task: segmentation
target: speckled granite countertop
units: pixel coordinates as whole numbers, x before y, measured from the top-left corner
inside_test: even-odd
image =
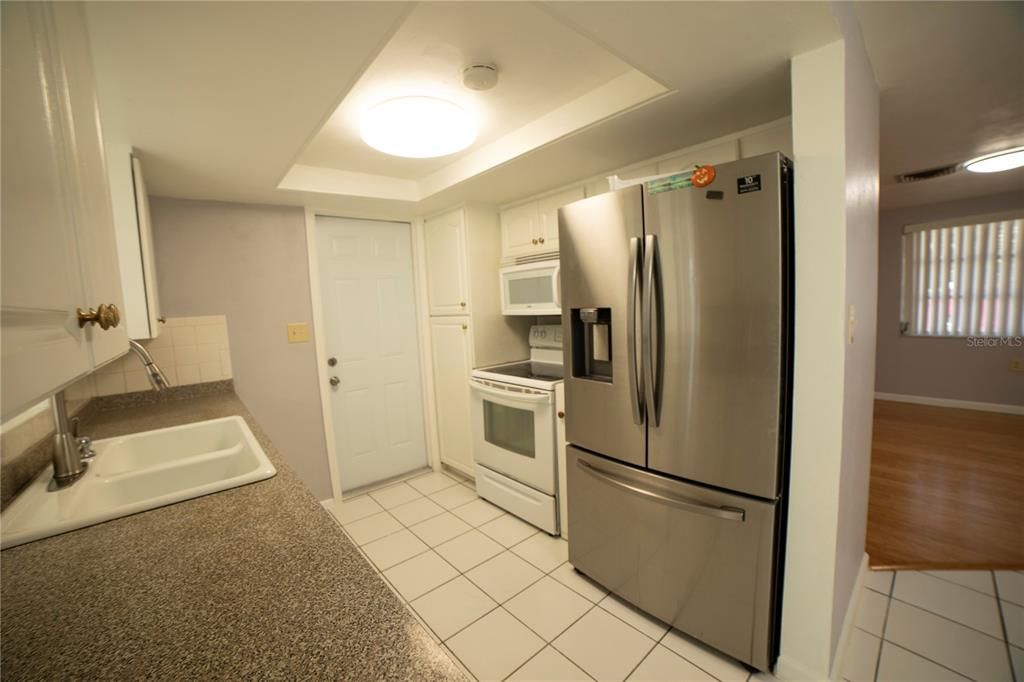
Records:
[[[169,679],[174,678],[408,680],[464,679],[461,672],[368,564],[327,513],[287,467],[234,393],[228,391],[192,399],[96,412],[82,426],[95,439],[237,414],[244,416],[279,472],[271,479],[5,550],[0,556],[0,668],[4,679]]]

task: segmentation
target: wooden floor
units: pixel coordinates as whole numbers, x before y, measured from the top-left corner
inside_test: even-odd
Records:
[[[876,400],[867,535],[867,551],[873,568],[956,569],[1024,569],[1024,416],[881,401]]]

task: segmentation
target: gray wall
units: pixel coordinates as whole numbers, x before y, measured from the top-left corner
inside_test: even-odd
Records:
[[[899,333],[901,258],[901,234],[904,225],[1018,209],[1024,210],[1024,191],[910,208],[889,210],[880,212],[877,351],[876,364],[876,388],[877,392],[1004,404],[1024,405],[1024,373],[1010,371],[1010,360],[1024,359],[1024,349],[1004,346],[990,347],[969,347],[966,339],[946,339],[903,336]]]
[[[313,343],[288,344],[285,325],[291,322],[307,322],[312,327],[304,214],[302,208],[255,205],[150,197],[162,315],[169,316],[227,315],[235,390],[290,465],[320,500],[332,496]]]

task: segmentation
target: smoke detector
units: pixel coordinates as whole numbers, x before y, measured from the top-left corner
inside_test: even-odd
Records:
[[[464,86],[471,90],[482,91],[491,89],[496,85],[498,78],[498,69],[494,64],[486,63],[469,65],[463,71],[463,82]]]

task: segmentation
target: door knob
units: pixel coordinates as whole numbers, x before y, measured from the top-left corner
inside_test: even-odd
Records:
[[[99,325],[102,330],[106,330],[118,326],[121,318],[119,310],[115,304],[100,304],[96,310],[90,308],[87,312],[80,308],[77,311],[77,315],[79,327],[83,327],[87,324]]]
[[[328,366],[333,367],[337,364],[337,359],[334,357],[330,357],[327,361]]]
[[[340,384],[340,380],[337,376],[333,376],[329,379],[329,383],[334,387],[338,386]]]

